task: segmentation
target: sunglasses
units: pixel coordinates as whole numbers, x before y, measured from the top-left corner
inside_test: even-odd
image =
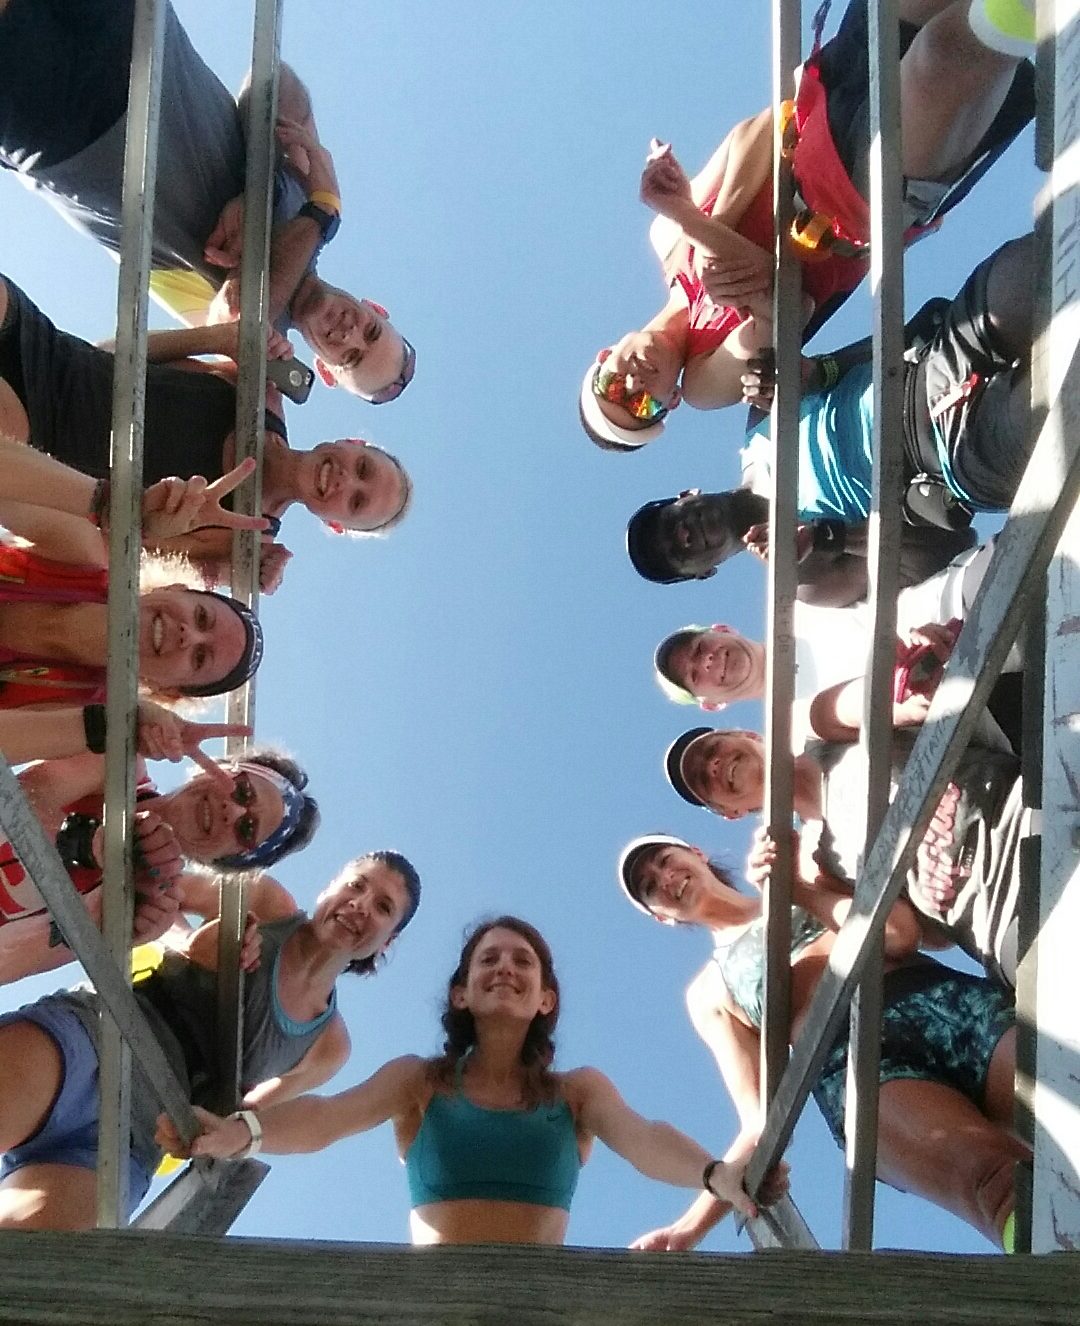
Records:
[[[256,790],[249,775],[245,771],[234,775],[234,785],[230,800],[244,808],[254,806],[257,798]],[[257,820],[253,811],[249,810],[234,823],[234,832],[242,849],[247,850],[255,845],[258,828]]]
[[[415,371],[416,352],[409,341],[402,336],[404,347],[404,357],[401,372],[395,380],[366,398],[369,404],[378,405],[395,400],[411,382]]]
[[[625,375],[613,369],[605,369],[604,365],[611,352],[608,348],[600,353],[593,379],[592,387],[594,395],[601,399],[626,409],[634,418],[652,423],[661,422],[669,412],[669,407],[665,406],[653,395],[643,388],[633,392],[627,392]]]

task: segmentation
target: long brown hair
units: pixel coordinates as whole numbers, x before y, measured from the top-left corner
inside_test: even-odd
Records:
[[[525,940],[535,952],[540,964],[542,988],[553,991],[556,999],[550,1013],[537,1013],[530,1024],[521,1049],[520,1059],[524,1072],[522,1095],[524,1106],[533,1108],[542,1103],[553,1103],[559,1096],[559,1085],[550,1068],[555,1053],[554,1032],[560,1009],[560,992],[550,947],[537,929],[521,918],[505,915],[478,923],[467,935],[457,965],[448,982],[446,1004],[440,1020],[445,1034],[442,1054],[429,1062],[429,1077],[440,1088],[452,1088],[460,1062],[477,1043],[475,1023],[470,1010],[456,1008],[451,1000],[453,990],[466,984],[473,955],[483,938],[494,928],[511,930]]]

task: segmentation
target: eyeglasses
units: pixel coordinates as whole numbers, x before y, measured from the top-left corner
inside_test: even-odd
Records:
[[[605,369],[604,365],[611,353],[610,348],[600,352],[592,384],[593,393],[598,398],[626,409],[634,418],[652,423],[661,422],[670,410],[644,388],[628,393],[626,386],[626,375],[613,369]]]
[[[256,790],[249,775],[244,771],[234,775],[234,785],[230,800],[244,808],[254,806],[257,798]],[[249,809],[246,814],[237,819],[234,825],[234,831],[241,848],[250,849],[255,843],[258,829],[257,820],[253,812]]]
[[[369,404],[378,405],[392,401],[398,397],[410,383],[414,375],[415,370],[416,352],[406,338],[402,337],[404,348],[404,356],[401,371],[395,380],[366,398]]]

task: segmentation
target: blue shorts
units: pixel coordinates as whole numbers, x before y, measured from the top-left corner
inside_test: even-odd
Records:
[[[1002,989],[985,979],[928,961],[890,971],[884,976],[880,1083],[902,1078],[935,1081],[959,1091],[981,1110],[991,1058],[1002,1036],[1016,1023],[1011,997]],[[847,1058],[847,1026],[832,1046],[812,1092],[838,1145],[844,1146],[844,1107]]]
[[[25,1142],[7,1152],[0,1163],[0,1179],[28,1165],[39,1164],[69,1165],[96,1170],[98,1147],[98,1059],[95,1045],[76,1013],[60,1002],[44,1000],[0,1017],[0,1027],[23,1020],[39,1027],[53,1039],[61,1054],[63,1077],[61,1087],[46,1121],[40,1129]],[[151,1182],[152,1171],[148,1164],[129,1152],[129,1215],[143,1198]]]

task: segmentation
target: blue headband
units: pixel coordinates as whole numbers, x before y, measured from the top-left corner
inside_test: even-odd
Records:
[[[283,813],[279,826],[259,844],[244,852],[217,858],[217,864],[241,868],[253,868],[273,863],[279,850],[289,841],[299,824],[305,801],[304,795],[290,781],[274,770],[258,764],[246,764],[241,762],[237,767],[266,779],[279,791],[283,802]]]

